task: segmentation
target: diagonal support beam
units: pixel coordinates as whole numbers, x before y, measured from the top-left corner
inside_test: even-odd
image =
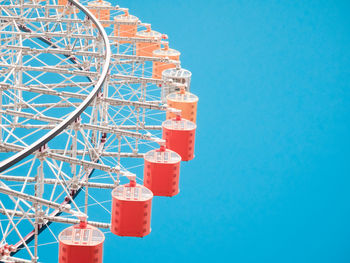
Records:
[[[41,204],[41,205],[60,210],[60,211],[69,213],[74,215],[78,213],[77,212],[70,209],[70,206],[67,206],[50,201],[34,196],[11,189],[7,187],[1,186],[0,187],[0,193],[7,195],[12,196],[31,202],[35,204]]]

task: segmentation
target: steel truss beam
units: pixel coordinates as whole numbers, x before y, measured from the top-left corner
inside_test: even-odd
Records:
[[[50,216],[45,214],[40,217],[42,221],[46,220],[52,222],[64,223],[69,224],[79,224],[81,220],[77,219],[67,218],[59,216]],[[37,217],[37,215],[32,213],[25,213],[18,211],[12,210],[8,210],[0,209],[0,214],[6,214],[6,212],[10,215],[15,215],[13,216],[21,217],[25,216],[29,218],[33,218]],[[93,221],[87,221],[88,224],[99,228],[110,229],[110,225],[109,223],[105,223]]]
[[[69,39],[72,38],[77,39],[96,40],[96,36],[92,35],[85,34],[81,34],[65,32],[61,33],[55,32],[44,32],[42,33],[30,32],[4,31],[0,31],[0,34],[16,35],[25,38],[65,38]],[[135,43],[155,43],[159,42],[158,40],[142,38],[132,37],[122,37],[110,36],[109,39],[115,41],[125,41]]]
[[[8,256],[2,256],[4,257],[0,258],[1,262],[8,263],[33,263],[33,261],[29,260],[21,259],[16,257]]]
[[[71,210],[69,206],[64,205],[57,203],[41,198],[27,194],[17,191],[8,188],[3,186],[0,186],[0,193],[11,196],[15,197],[34,203],[34,204],[38,204],[55,209],[57,209],[62,212],[64,212],[75,215],[76,211]]]
[[[69,56],[84,56],[101,58],[105,57],[101,54],[96,52],[86,51],[72,50],[59,48],[53,49],[41,49],[33,48],[22,46],[4,45],[0,45],[1,48],[14,50],[21,51],[25,54],[31,54],[29,55],[38,54],[57,54]],[[75,64],[68,64],[73,66],[77,64]]]
[[[15,176],[4,175],[0,175],[0,180],[10,181],[17,182],[23,182],[32,183],[36,182],[37,179],[33,177]],[[113,189],[117,186],[113,184],[100,183],[82,182],[80,182],[77,184],[81,187],[85,187],[103,189]],[[64,184],[68,183],[69,186],[69,181],[58,180],[56,179],[51,179],[45,178],[44,181],[45,184]]]
[[[127,172],[121,171],[119,167],[110,167],[110,166],[91,161],[81,160],[80,159],[62,155],[63,154],[52,153],[54,152],[45,151],[47,152],[40,152],[41,156],[44,157],[53,159],[59,161],[65,162],[71,164],[78,165],[84,167],[84,169],[88,170],[89,169],[95,169],[116,174],[129,175],[129,173]],[[26,147],[21,146],[12,144],[8,144],[2,143],[2,145],[6,145],[6,148],[11,148],[16,151],[20,151],[26,148]]]
[[[34,129],[46,129],[50,130],[57,126],[55,125],[49,124],[45,125],[25,124],[12,123],[10,124],[4,124],[0,126],[3,127],[17,128]],[[116,126],[119,129],[124,131],[127,130],[162,130],[162,126],[160,125],[138,125],[140,126],[132,125],[119,125],[121,126]],[[115,126],[110,126],[113,128]],[[0,112],[1,114],[1,110]],[[0,144],[1,146],[1,142]]]
[[[59,67],[43,66],[37,67],[25,66],[10,64],[0,64],[0,67],[17,70],[32,71],[42,72],[49,73],[58,73],[68,75],[82,76],[91,77],[98,77],[100,74],[98,72],[94,72],[82,70],[72,70],[60,69]],[[75,64],[71,65],[74,66],[74,65]]]
[[[146,135],[136,132],[127,131],[123,130],[116,126],[112,126],[110,125],[108,126],[80,123],[71,124],[77,128],[80,128],[89,130],[93,130],[107,133],[114,134],[120,136],[126,136],[145,140],[156,141],[157,139],[158,138],[154,138],[150,135]],[[4,111],[0,110],[0,113],[3,114],[15,116],[30,119],[47,122],[54,123],[58,123],[62,122],[62,119],[41,115],[37,115],[29,113],[22,112],[10,110],[6,110]]]
[[[88,51],[70,50],[60,48],[54,49],[40,49],[27,47],[23,46],[5,45],[0,45],[1,48],[6,50],[10,49],[13,50],[22,51],[24,55],[28,54],[32,55],[33,54],[44,54],[42,53],[51,54],[58,54],[70,56],[84,56],[100,58],[104,56],[100,53]],[[146,62],[144,61],[156,62],[169,63],[177,65],[181,65],[181,62],[177,60],[173,60],[168,58],[156,57],[141,56],[121,54],[114,54],[111,56],[112,60],[112,64],[114,63],[118,64],[117,59],[127,59],[129,63],[132,62]],[[80,48],[78,46],[76,49]]]
[[[155,102],[149,103],[150,102],[131,101],[125,100],[106,97],[97,97],[98,102],[106,102],[112,106],[131,106],[141,108],[160,110],[166,111],[169,108],[165,105],[160,102],[156,103]],[[80,99],[84,100],[89,97],[89,95],[70,92],[60,91],[47,89],[43,88],[25,87],[17,87],[14,89],[25,91],[42,94],[57,96],[67,98],[73,98]],[[0,84],[0,89],[5,89],[5,87],[9,88],[12,86]],[[135,80],[137,78],[129,78]],[[125,79],[127,78],[121,77],[119,77]]]

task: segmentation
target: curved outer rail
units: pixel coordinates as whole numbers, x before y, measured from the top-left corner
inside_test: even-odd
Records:
[[[92,91],[87,98],[83,101],[81,105],[76,109],[64,120],[55,128],[46,134],[40,139],[30,145],[23,150],[19,152],[5,160],[0,163],[0,172],[4,171],[28,156],[43,146],[51,140],[58,135],[69,125],[76,119],[77,119],[93,100],[97,95],[104,83],[109,69],[111,55],[111,51],[109,41],[107,35],[100,22],[92,15],[88,9],[78,2],[74,0],[70,0],[68,1],[74,5],[88,16],[92,21],[96,25],[99,32],[102,36],[105,47],[105,62],[103,66],[102,71],[100,78]]]

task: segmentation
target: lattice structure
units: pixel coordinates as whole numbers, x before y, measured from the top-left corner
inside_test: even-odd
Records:
[[[59,0],[42,1],[36,0],[0,0],[0,54],[0,215],[0,262],[39,262],[38,246],[52,241],[41,239],[39,234],[45,229],[51,233],[53,242],[60,243],[59,262],[78,262],[75,253],[87,254],[76,249],[93,244],[99,249],[104,239],[97,228],[110,230],[117,235],[128,236],[143,236],[149,233],[152,191],[157,195],[173,196],[178,193],[179,159],[190,160],[193,156],[195,123],[181,118],[181,111],[195,118],[197,97],[189,93],[191,73],[181,68],[178,51],[168,48],[167,36],[152,30],[149,24],[142,23],[137,17],[130,15],[128,10],[104,1],[82,2]],[[59,235],[50,229],[51,222],[71,224],[75,225]],[[146,181],[143,186],[142,165],[147,152]],[[96,258],[90,257],[92,262],[102,262],[102,253],[96,253]],[[184,150],[178,153],[174,152],[171,145],[181,145]],[[171,93],[174,106],[170,107],[166,97]],[[162,127],[162,122],[168,117],[166,133]],[[126,218],[129,224],[121,223]],[[101,218],[111,219],[103,222]]]

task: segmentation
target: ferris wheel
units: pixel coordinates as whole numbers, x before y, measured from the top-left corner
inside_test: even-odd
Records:
[[[181,68],[179,51],[169,47],[167,35],[152,30],[151,25],[130,14],[128,9],[113,5],[107,1],[45,0],[0,0],[0,54],[0,262],[40,262],[40,247],[50,242],[48,236],[57,244],[58,263],[83,262],[103,262],[104,230],[119,236],[144,237],[151,232],[151,209],[153,196],[173,196],[179,193],[180,162],[194,159],[196,116],[198,97],[190,92],[191,72]],[[50,227],[52,223],[66,225],[64,230],[57,233]],[[40,233],[49,233],[44,239]]]

